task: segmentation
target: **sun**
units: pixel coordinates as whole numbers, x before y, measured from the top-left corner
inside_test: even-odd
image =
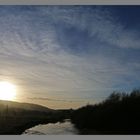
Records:
[[[15,98],[16,94],[16,86],[13,84],[9,82],[5,81],[1,81],[0,84],[0,99],[3,100],[13,100]]]

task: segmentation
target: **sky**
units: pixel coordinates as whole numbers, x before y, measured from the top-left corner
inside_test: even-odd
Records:
[[[0,81],[8,81],[16,85],[17,91],[16,101],[34,103],[40,104],[54,109],[63,108],[76,108],[88,104],[94,104],[103,100],[109,96],[114,91],[129,92],[136,88],[140,88],[140,6],[83,6],[56,6],[0,6]]]

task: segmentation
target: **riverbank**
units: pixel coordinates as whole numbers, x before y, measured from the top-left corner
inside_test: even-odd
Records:
[[[0,135],[18,135],[22,134],[25,130],[40,124],[42,124],[55,123],[59,121],[63,122],[63,119],[53,118],[52,116],[51,120],[49,117],[47,120],[47,117],[41,118],[24,118],[26,117],[22,118],[23,117],[17,118],[16,116],[16,119],[12,117],[7,117],[7,118],[3,120],[3,123],[1,118],[0,120]]]
[[[18,135],[22,134],[25,130],[39,124],[56,123],[54,122],[62,121],[65,119],[71,118],[70,117],[71,110],[55,110],[51,109],[38,105],[26,103],[22,103],[7,101],[0,101],[0,135]]]
[[[41,120],[39,121],[31,121],[26,124],[22,125],[23,126],[18,127],[18,131],[17,129],[15,134],[18,135],[23,134],[23,132],[26,132],[24,131],[35,126],[40,125],[52,123],[55,123],[61,120],[54,120],[50,121],[51,120],[47,121],[49,120],[43,120],[45,121]],[[63,121],[63,120],[60,121],[64,122]],[[43,133],[42,132],[42,134],[43,134]]]
[[[140,134],[140,114],[139,110],[140,106],[140,90],[134,90],[130,93],[123,93],[115,92],[111,94],[108,98],[100,103],[93,105],[88,105],[80,108],[74,111],[71,118],[72,122],[75,126],[77,128],[78,128],[81,133],[81,134],[88,135],[95,135],[93,134],[102,135],[136,135]]]

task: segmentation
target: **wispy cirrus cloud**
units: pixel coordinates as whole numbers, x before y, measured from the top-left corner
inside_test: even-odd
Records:
[[[138,75],[140,75],[139,54],[139,31],[126,29],[124,25],[113,16],[107,8],[90,6],[35,6],[31,7],[15,6],[8,6],[4,7],[0,7],[1,12],[0,17],[0,42],[1,46],[0,55],[0,79],[15,79],[23,94],[22,96],[29,99],[33,98],[57,101],[74,101],[72,98],[84,100],[83,98],[93,101],[104,98],[114,90],[129,90],[138,86],[140,82]]]
[[[39,97],[41,98],[37,97],[39,98],[34,97],[30,98],[31,97],[27,98],[33,100],[38,100],[51,101],[56,101],[60,102],[58,101],[63,102],[82,102],[86,100],[80,101],[82,100],[71,100],[61,99],[57,99],[47,98],[43,98]]]
[[[138,49],[140,47],[139,44],[140,44],[139,39],[139,31],[135,30],[136,29],[132,30],[125,28],[125,25],[121,24],[121,23],[118,19],[118,17],[114,17],[109,10],[109,8],[107,8],[100,6],[96,7],[80,6],[76,6],[72,8],[69,7],[69,6],[65,6],[61,7],[57,6],[53,8],[51,7],[46,8],[41,8],[39,9],[43,15],[47,17],[49,16],[53,21],[53,22],[58,29],[55,30],[62,30],[58,28],[62,28],[63,32],[65,30],[73,29],[84,33],[88,33],[85,35],[89,35],[93,40],[96,36],[101,42],[106,42],[117,47]],[[73,32],[76,33],[76,32],[77,31]]]

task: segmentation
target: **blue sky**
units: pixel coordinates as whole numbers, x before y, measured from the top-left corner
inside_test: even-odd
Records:
[[[17,101],[38,103],[53,108],[75,108],[90,103],[95,103],[104,99],[113,91],[131,91],[132,89],[140,87],[140,29],[140,6],[0,6],[0,79],[1,81],[5,80],[10,81],[16,84],[18,88]]]

